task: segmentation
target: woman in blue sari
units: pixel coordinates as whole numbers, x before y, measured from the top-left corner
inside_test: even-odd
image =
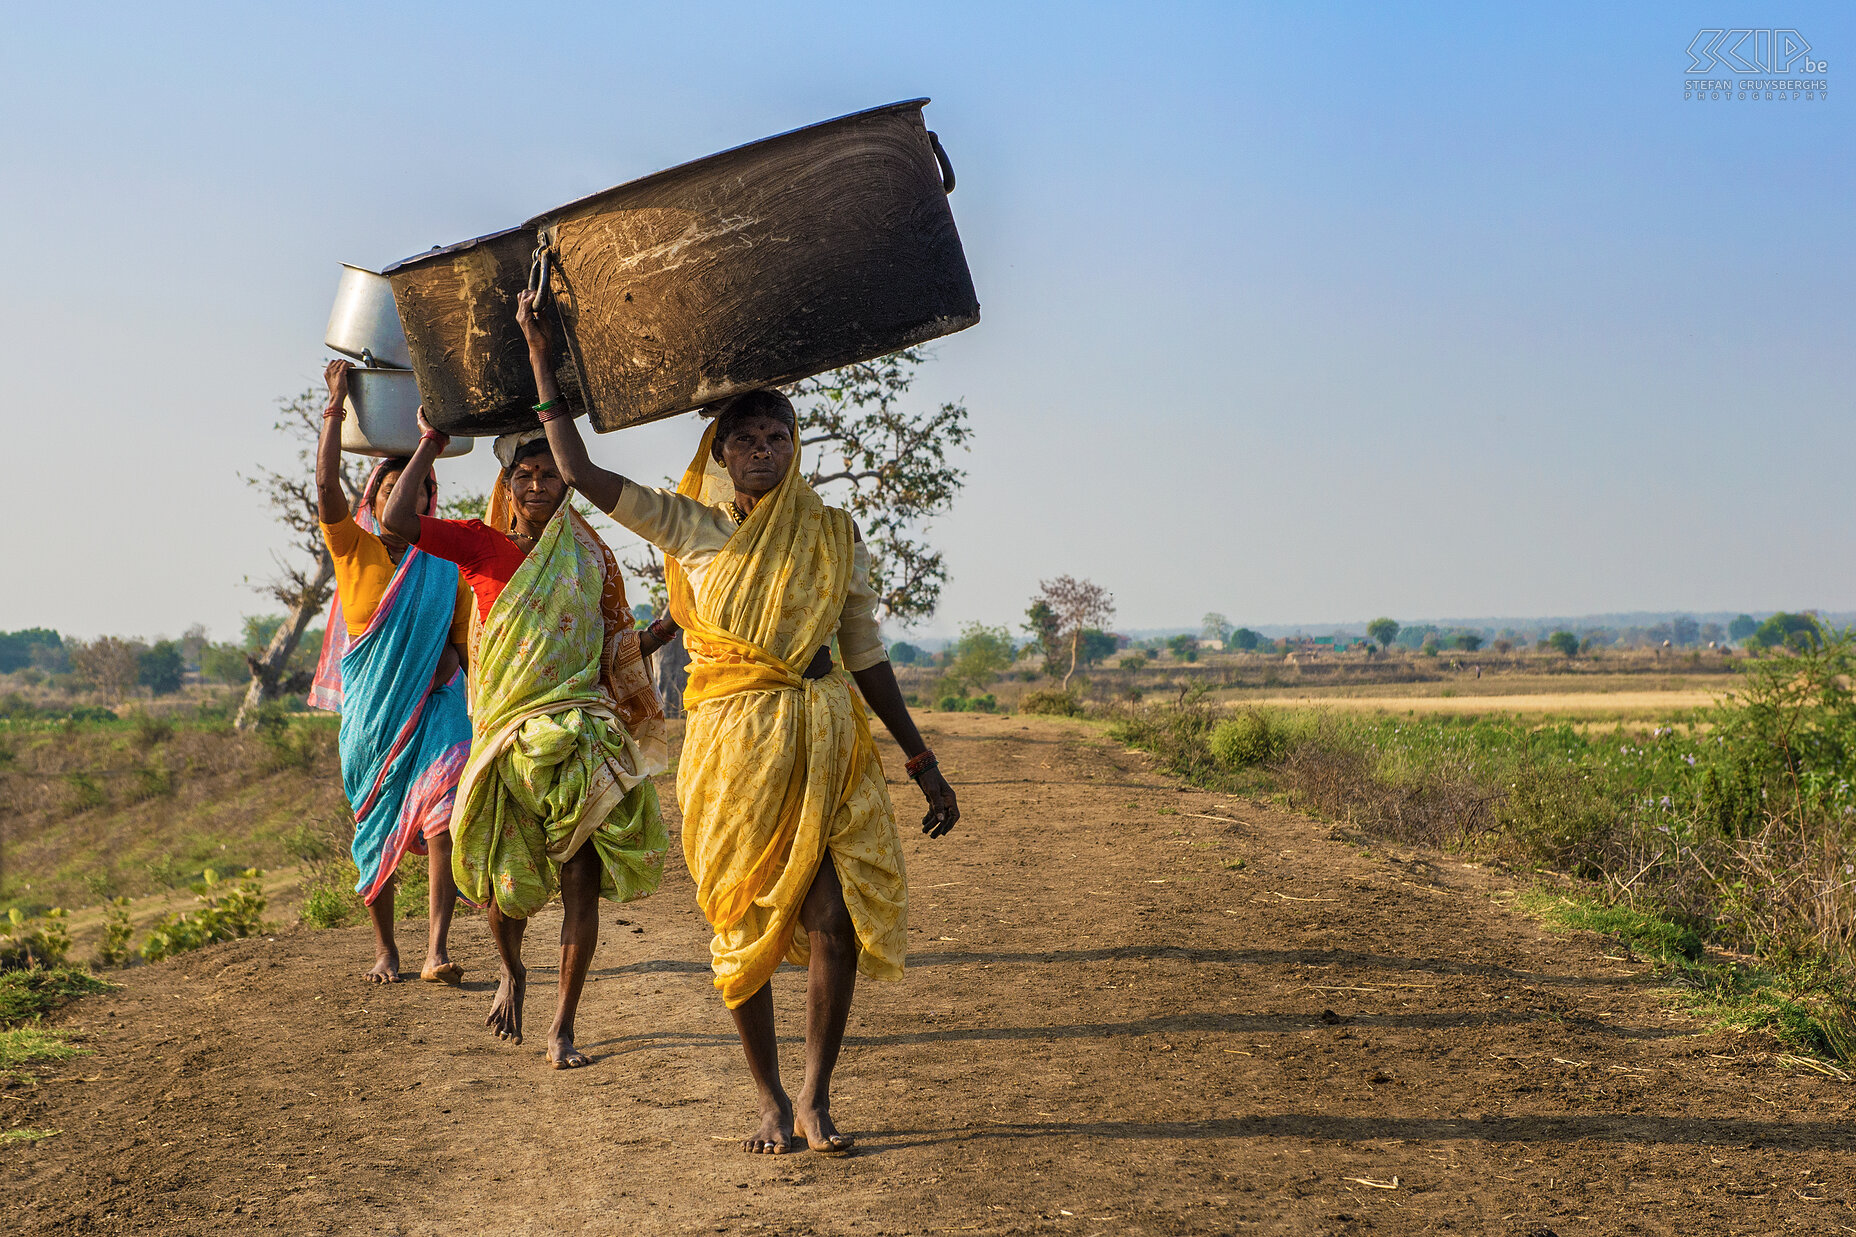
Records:
[[[342,713],[339,741],[344,789],[356,820],[352,854],[376,939],[376,964],[363,977],[373,982],[399,982],[399,957],[393,930],[395,873],[405,853],[431,854],[428,949],[420,977],[431,982],[459,982],[463,971],[448,957],[447,937],[457,892],[452,873],[449,827],[458,779],[468,756],[471,735],[461,672],[472,599],[454,564],[428,555],[380,529],[374,514],[384,505],[406,461],[386,459],[372,472],[362,494],[358,519],[351,516],[340,478],[340,428],[345,406],[348,362],[337,361],[327,370],[330,398],[316,457],[319,517],[338,580],[310,705]],[[435,508],[436,488],[429,484],[422,507]]]

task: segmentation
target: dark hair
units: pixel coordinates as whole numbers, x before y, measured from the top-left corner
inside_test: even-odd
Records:
[[[516,467],[528,460],[543,455],[551,455],[550,443],[544,438],[537,438],[518,447],[514,453],[505,474],[512,474]]]
[[[410,463],[410,456],[392,456],[382,460],[378,470],[374,488],[363,498],[370,503],[377,499],[379,489],[384,485],[388,478],[401,476]],[[427,472],[426,485],[428,490],[436,490],[436,479],[433,473]]]
[[[722,448],[727,437],[744,421],[763,417],[784,423],[797,439],[797,421],[795,409],[787,396],[774,389],[758,389],[728,398],[715,405],[715,434],[712,444],[712,454],[719,463],[722,459]]]

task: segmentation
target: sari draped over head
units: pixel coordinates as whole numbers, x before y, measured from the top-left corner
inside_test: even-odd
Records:
[[[425,855],[428,839],[448,827],[471,736],[461,673],[435,688],[432,681],[449,636],[458,592],[457,566],[408,547],[363,633],[349,638],[338,589],[328,616],[323,648],[309,701],[311,706],[341,713],[339,743],[344,791],[356,819],[352,855],[359,874],[356,889],[371,906],[389,883],[406,851]],[[384,463],[369,477],[357,520],[370,535],[378,532],[370,507],[384,469]]]
[[[700,906],[715,932],[711,946],[715,985],[734,1009],[762,988],[784,958],[803,966],[810,951],[798,910],[829,853],[858,939],[860,971],[875,978],[900,979],[906,954],[906,876],[890,798],[863,707],[842,667],[816,680],[802,673],[836,629],[850,582],[856,531],[848,512],[826,506],[802,474],[796,456],[779,486],[762,498],[701,577],[699,597],[676,559],[666,558],[671,613],[683,628],[691,662],[684,700],[688,719],[676,786],[683,815],[683,848]],[[733,500],[732,484],[712,459],[712,424],[677,492],[714,506]]]
[[[622,902],[648,895],[658,887],[669,842],[651,777],[668,766],[667,733],[660,703],[649,681],[615,559],[584,519],[565,501],[482,621],[472,622],[470,664],[473,737],[451,820],[454,876],[462,893],[481,902],[492,897],[504,915],[523,919],[543,907],[559,887],[559,867],[589,843],[599,856],[602,897]],[[507,501],[496,486],[487,523],[506,526]]]

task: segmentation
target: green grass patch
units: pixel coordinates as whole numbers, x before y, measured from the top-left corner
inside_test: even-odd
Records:
[[[1852,1003],[1845,973],[1820,958],[1801,957],[1751,964],[1707,960],[1697,932],[1658,914],[1581,895],[1537,890],[1524,893],[1517,900],[1520,907],[1553,928],[1587,930],[1613,937],[1662,966],[1681,1003],[1693,1013],[1721,1028],[1769,1034],[1787,1047],[1847,1063],[1856,1060],[1856,1004]]]
[[[1704,954],[1702,939],[1694,930],[1655,913],[1624,905],[1607,905],[1593,898],[1538,890],[1523,892],[1517,900],[1522,909],[1540,918],[1553,927],[1591,931],[1612,936],[1667,968],[1701,961]]]
[[[88,1051],[68,1041],[68,1033],[54,1028],[27,1026],[0,1031],[0,1078],[11,1076],[20,1066],[65,1060]]]
[[[27,1128],[19,1128],[0,1132],[0,1145],[11,1144],[27,1144],[55,1136],[63,1132],[59,1130],[42,1130]]]
[[[15,1027],[41,1018],[63,1004],[79,997],[109,990],[113,986],[76,967],[0,971],[0,1027]]]

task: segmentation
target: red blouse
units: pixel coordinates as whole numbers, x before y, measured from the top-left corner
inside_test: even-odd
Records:
[[[418,546],[422,551],[457,564],[464,580],[475,594],[480,622],[487,617],[495,601],[525,559],[526,554],[509,536],[486,525],[480,520],[451,520],[421,516]]]

